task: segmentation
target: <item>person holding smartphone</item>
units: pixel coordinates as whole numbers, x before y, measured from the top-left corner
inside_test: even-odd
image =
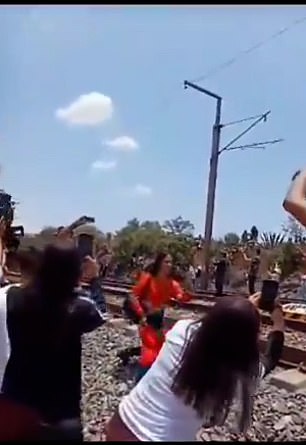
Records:
[[[167,333],[161,350],[150,368],[128,395],[122,399],[117,411],[107,425],[106,441],[116,442],[135,441],[155,441],[159,442],[194,441],[197,433],[201,427],[223,426],[226,420],[232,405],[238,396],[240,403],[237,415],[239,431],[245,432],[250,425],[256,384],[274,369],[281,357],[284,341],[284,321],[281,307],[276,300],[271,316],[273,325],[268,337],[266,351],[262,356],[259,349],[260,319],[258,304],[261,296],[259,292],[251,296],[249,300],[243,297],[226,297],[220,298],[209,313],[199,320],[186,319],[178,321]],[[236,392],[238,384],[242,391]]]

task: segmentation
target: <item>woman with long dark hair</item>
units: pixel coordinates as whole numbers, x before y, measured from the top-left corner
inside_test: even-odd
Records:
[[[164,311],[171,299],[186,301],[189,297],[183,290],[178,281],[173,279],[173,267],[171,255],[164,252],[159,252],[152,263],[148,266],[126,301],[126,312],[133,321],[141,325],[140,334],[142,342],[142,348],[138,347],[128,348],[123,351],[119,352],[119,356],[125,364],[131,356],[138,355],[143,352],[146,358],[140,356],[139,367],[139,371],[136,378],[137,381],[147,372],[154,360],[162,344],[163,334],[163,323]],[[150,352],[146,344],[145,346],[146,341],[151,344],[154,338],[154,346]],[[151,357],[150,361],[147,357]]]
[[[166,335],[166,340],[154,364],[133,390],[122,400],[117,411],[109,423],[107,433],[107,441],[193,441],[202,425],[207,427],[224,424],[235,398],[241,402],[238,417],[238,424],[240,431],[245,431],[250,422],[253,404],[253,397],[257,382],[275,367],[281,355],[284,339],[284,321],[281,309],[277,306],[272,313],[273,327],[269,335],[267,351],[264,357],[260,357],[259,345],[260,319],[259,313],[253,302],[241,297],[225,297],[217,302],[207,316],[199,321],[187,320],[178,321]]]
[[[164,309],[169,303],[171,299],[183,300],[188,298],[183,291],[178,282],[174,280],[172,275],[173,265],[171,255],[164,252],[160,253],[158,253],[153,263],[148,267],[146,272],[142,274],[139,281],[133,289],[132,294],[134,297],[134,309],[141,320],[141,322],[145,322],[146,315],[154,313],[157,317],[158,312],[163,319]]]
[[[79,254],[71,245],[50,245],[44,251],[34,280],[24,288],[11,287],[7,294],[7,326],[10,348],[10,354],[4,375],[2,390],[3,395],[9,400],[26,407],[36,413],[43,427],[42,431],[46,438],[78,440],[82,439],[82,432],[80,416],[81,382],[81,334],[94,330],[104,322],[93,301],[78,296],[75,290],[80,278],[81,266]]]

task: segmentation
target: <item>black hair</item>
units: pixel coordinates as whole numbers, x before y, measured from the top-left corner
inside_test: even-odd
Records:
[[[74,290],[79,281],[81,273],[81,261],[76,248],[70,246],[52,245],[48,245],[42,253],[41,258],[40,265],[38,269],[34,285],[36,289],[43,298],[52,304],[54,303],[67,301],[74,296]]]
[[[241,401],[241,409],[239,421],[239,426],[241,431],[246,429],[250,420],[253,404],[253,395],[256,381],[259,371],[259,349],[258,338],[260,326],[260,319],[258,311],[252,303],[243,297],[223,297],[202,320],[191,336],[186,342],[181,361],[173,381],[172,389],[175,394],[183,399],[186,405],[190,405],[203,420],[205,426],[221,425],[225,422],[230,408],[237,395]],[[237,394],[238,389],[242,390]]]
[[[40,252],[34,247],[30,246],[29,248],[21,250],[16,254],[16,258],[18,263],[21,274],[26,275],[32,276],[34,277],[39,267],[39,265],[41,257],[41,252]]]
[[[164,312],[162,311],[156,311],[156,312],[149,314],[146,317],[146,321],[148,325],[152,327],[156,330],[161,330],[163,326],[164,316]]]
[[[147,271],[154,277],[156,277],[160,271],[162,264],[164,260],[169,254],[165,252],[159,252],[156,256],[152,264],[148,267]]]

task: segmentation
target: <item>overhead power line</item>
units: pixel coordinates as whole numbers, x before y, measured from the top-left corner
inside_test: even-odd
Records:
[[[248,55],[262,47],[273,40],[279,37],[290,30],[294,27],[303,23],[306,21],[306,16],[295,20],[290,24],[280,29],[265,39],[260,41],[248,48],[237,53],[237,55],[220,64],[209,70],[205,73],[198,77],[190,81],[196,83],[201,82],[223,70],[232,65],[238,61],[242,58]]]

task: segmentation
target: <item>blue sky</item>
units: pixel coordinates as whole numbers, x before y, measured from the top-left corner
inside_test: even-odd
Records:
[[[180,215],[191,220],[199,233],[203,231],[209,156],[215,105],[214,101],[194,91],[182,89],[182,80],[195,78],[227,60],[306,14],[306,7],[144,7],[2,7],[0,11],[1,93],[0,121],[1,177],[4,188],[19,200],[18,220],[29,231],[39,230],[42,226],[64,224],[83,214],[95,215],[99,228],[106,232],[118,229],[130,218],[162,220]],[[203,86],[216,92],[224,98],[222,122],[233,121],[272,109],[272,113],[267,123],[258,125],[241,143],[284,137],[285,142],[262,150],[225,153],[220,160],[214,230],[216,237],[233,230],[239,232],[255,223],[261,230],[278,230],[286,217],[281,205],[290,177],[295,170],[305,164],[306,52],[306,21],[288,32],[202,82]],[[223,144],[246,127],[240,125],[224,129],[222,140]]]

